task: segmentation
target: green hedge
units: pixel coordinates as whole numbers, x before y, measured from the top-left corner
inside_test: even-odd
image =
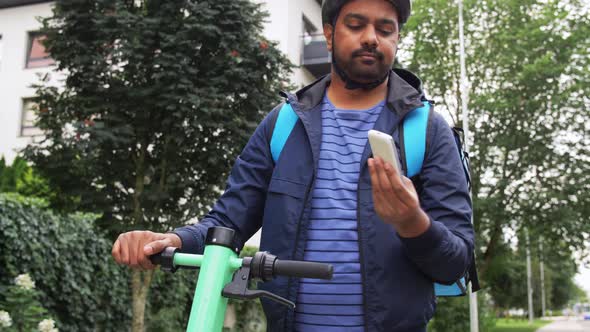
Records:
[[[14,278],[19,274],[28,273],[35,282],[41,297],[41,302],[55,320],[60,331],[128,331],[131,319],[131,300],[129,286],[129,269],[116,265],[111,257],[111,241],[98,232],[94,224],[96,216],[79,214],[67,216],[59,216],[47,209],[43,201],[11,194],[0,194],[0,286],[13,284]],[[173,274],[157,271],[152,282],[146,313],[146,331],[151,332],[166,332],[181,331],[185,329],[188,319],[198,272],[194,270],[180,270]],[[230,301],[236,308],[238,323],[234,331],[251,332],[264,330],[265,322],[259,301]],[[245,248],[241,256],[251,256],[258,248]],[[0,303],[3,294],[0,290]]]
[[[428,326],[428,332],[434,332],[461,331],[470,331],[469,296],[463,296],[461,297],[441,297],[437,298],[437,306],[435,315]],[[479,325],[479,331],[484,332],[490,332],[495,325],[495,315],[493,311],[493,307],[490,296],[483,289],[477,293]]]
[[[60,331],[119,331],[126,330],[131,317],[127,271],[116,266],[113,262],[110,254],[111,242],[100,236],[93,227],[94,216],[88,215],[75,215],[64,217],[58,216],[45,209],[41,201],[8,194],[0,194],[0,264],[0,285],[9,285],[18,274],[29,273],[41,293],[43,305],[57,321]]]

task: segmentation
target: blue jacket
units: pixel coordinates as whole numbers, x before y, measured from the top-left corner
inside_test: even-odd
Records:
[[[432,282],[451,283],[461,277],[469,265],[473,248],[474,234],[470,221],[472,210],[465,177],[451,130],[443,118],[435,112],[431,112],[427,137],[427,148],[422,170],[416,181],[422,208],[431,219],[431,226],[425,233],[415,238],[401,238],[391,226],[383,223],[374,211],[367,159],[371,156],[370,146],[366,146],[362,157],[358,187],[358,231],[364,293],[365,331],[422,331],[434,313],[436,303]],[[311,198],[318,161],[321,138],[321,124],[320,103],[330,79],[329,75],[292,94],[283,94],[300,119],[292,131],[276,164],[272,160],[269,143],[280,104],[262,121],[235,162],[227,183],[226,190],[211,210],[199,223],[174,230],[182,238],[182,252],[203,253],[203,244],[207,229],[212,226],[223,226],[235,229],[240,246],[262,226],[261,250],[268,251],[282,259],[303,260]],[[405,70],[393,70],[390,74],[388,94],[385,107],[376,122],[374,129],[393,134],[399,149],[398,128],[403,117],[421,104],[423,96],[418,78]],[[269,331],[293,331],[294,312],[287,307],[263,300]],[[298,288],[298,279],[279,277],[270,282],[261,283],[259,287],[295,302]]]

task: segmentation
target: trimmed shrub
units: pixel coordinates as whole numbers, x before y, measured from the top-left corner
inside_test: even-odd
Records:
[[[45,209],[41,201],[10,194],[0,194],[0,264],[0,285],[9,285],[18,274],[27,273],[33,278],[40,293],[41,302],[56,319],[60,331],[120,331],[128,328],[131,315],[127,270],[116,266],[110,255],[111,243],[99,234],[93,226],[96,216],[79,214],[68,216],[58,216]]]
[[[428,332],[434,332],[461,331],[470,331],[469,296],[462,297],[441,297],[437,298],[437,306],[435,316],[428,326]],[[495,325],[495,315],[493,311],[493,306],[489,294],[482,290],[477,292],[479,325],[480,331],[485,332],[490,331]]]
[[[14,194],[0,194],[0,293],[0,303],[5,302],[7,295],[1,287],[13,284],[16,276],[27,272],[31,276],[39,293],[40,301],[51,317],[56,319],[59,331],[124,331],[129,329],[131,318],[131,303],[128,268],[117,265],[111,257],[112,242],[95,228],[96,215],[78,214],[66,216],[57,215],[46,208],[46,203],[40,199],[27,198]],[[188,321],[198,272],[193,270],[180,270],[173,274],[156,271],[150,290],[146,314],[146,331],[151,332],[172,332],[185,330]],[[264,328],[265,321],[259,301],[230,301],[236,309],[238,323],[234,330],[243,332],[258,331]],[[252,256],[258,248],[245,247],[240,256]]]

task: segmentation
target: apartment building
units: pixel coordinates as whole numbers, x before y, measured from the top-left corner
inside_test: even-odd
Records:
[[[0,156],[4,156],[9,162],[16,156],[19,150],[38,137],[41,133],[34,125],[34,117],[31,100],[34,95],[32,84],[39,82],[38,76],[52,71],[55,67],[54,62],[41,43],[43,37],[36,32],[41,28],[37,17],[46,17],[51,15],[53,1],[33,0],[0,0]],[[329,71],[329,56],[321,32],[321,0],[252,0],[262,4],[270,15],[264,26],[264,33],[269,40],[279,41],[279,47],[297,67],[292,74],[291,81],[297,86],[303,86]],[[52,84],[59,84],[60,79],[59,75],[52,75]]]

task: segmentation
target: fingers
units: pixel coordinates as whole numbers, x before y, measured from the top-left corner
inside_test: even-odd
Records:
[[[121,259],[120,258],[120,243],[119,239],[117,239],[114,244],[112,250],[112,255],[116,262],[119,263],[120,263]]]
[[[393,193],[396,195],[400,202],[404,204],[407,208],[416,208],[419,204],[417,194],[411,180],[403,176],[400,176],[398,172],[394,168],[387,164],[388,165],[384,165],[384,172],[387,178],[393,189]]]
[[[123,248],[127,251],[126,253],[127,257],[126,264],[133,268],[138,268],[137,249],[138,245],[138,241],[140,241],[140,234],[136,231],[125,233],[124,240],[125,238]]]
[[[412,182],[407,178],[401,175],[390,165],[385,163],[380,157],[368,160],[371,179],[374,205],[375,210],[380,217],[387,223],[395,223],[400,220],[406,219],[410,216],[413,216],[420,205],[418,197]]]
[[[381,196],[384,190],[384,186],[382,182],[381,171],[381,167],[379,163],[379,160],[375,158],[371,158],[368,162],[369,162],[369,168],[371,180],[372,185],[374,194],[379,194],[376,196]]]
[[[171,245],[167,239],[159,239],[161,240],[154,241],[147,244],[143,247],[143,251],[145,255],[153,255],[158,253],[162,251],[167,247]]]
[[[372,190],[374,204],[376,209],[380,209],[380,201],[382,197],[381,192],[381,188],[379,178],[377,171],[377,167],[375,158],[370,158],[368,161],[370,177],[371,178]]]
[[[130,249],[132,249],[132,253],[130,256],[130,266],[133,268],[141,268],[140,261],[142,260],[143,252],[143,247],[141,239],[136,235],[137,239],[133,239],[135,240],[130,243]]]
[[[145,270],[154,269],[155,267],[151,262],[149,258],[150,255],[153,255],[150,253],[146,253],[146,252],[145,248],[149,246],[150,245],[144,245],[144,243],[139,241],[138,242],[137,252],[138,254],[138,264],[141,268]]]
[[[130,265],[129,264],[129,257],[128,242],[127,238],[124,233],[123,236],[120,236],[121,248],[121,253],[120,264]]]
[[[373,160],[372,182],[374,194],[374,200],[384,202],[388,206],[392,206],[399,209],[400,200],[399,193],[406,190],[398,174],[390,165],[386,164],[379,156]]]
[[[113,245],[112,253],[113,257],[118,264],[127,265],[133,268],[150,269],[154,269],[155,267],[149,259],[149,255],[159,252],[165,248],[166,244],[160,241],[163,237],[165,240],[165,236],[166,235],[147,231],[134,231],[121,234]]]
[[[155,238],[159,240],[152,241],[144,245],[141,249],[143,253],[143,258],[140,262],[140,264],[143,268],[150,269],[154,269],[156,266],[150,261],[149,256],[156,254],[161,252],[168,247],[174,247],[179,249],[180,245],[176,243],[173,239],[178,236],[174,234],[163,234],[155,233]],[[177,239],[180,241],[180,238]]]
[[[368,160],[371,179],[374,208],[376,212],[383,221],[396,227],[406,227],[411,220],[413,226],[418,224],[414,222],[420,215],[421,210],[418,196],[411,180],[399,174],[391,165],[385,164],[380,157]]]
[[[417,197],[417,195],[416,188],[415,190],[414,183],[410,179],[404,176],[403,178],[402,176],[402,180],[403,182],[405,187],[408,188],[409,191],[416,194]]]

